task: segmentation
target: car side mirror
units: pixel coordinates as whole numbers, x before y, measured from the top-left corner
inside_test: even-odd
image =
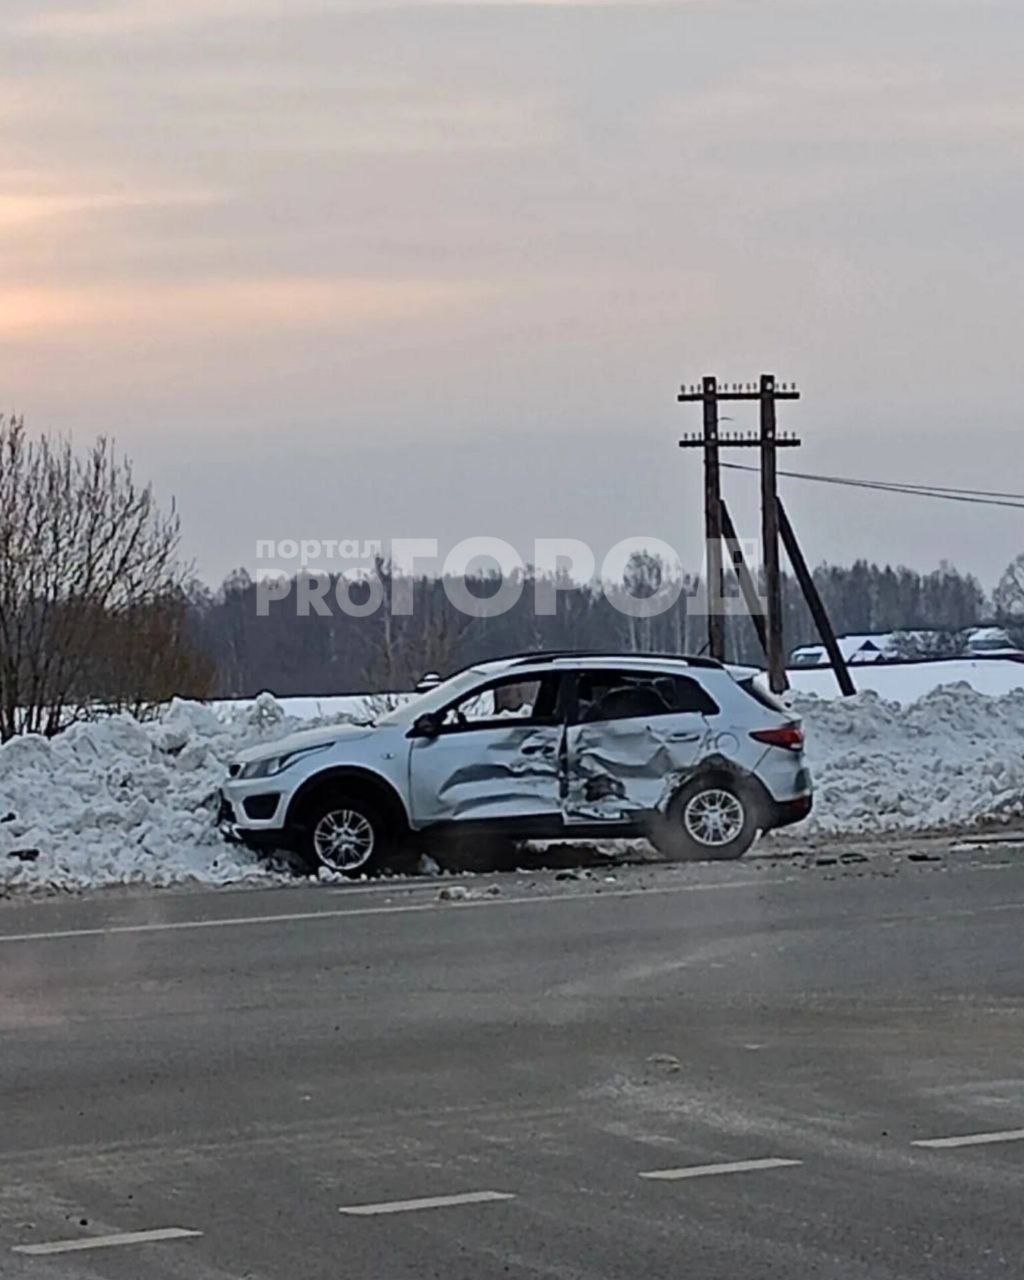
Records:
[[[440,734],[441,724],[439,717],[433,713],[425,713],[415,719],[409,736],[413,737],[430,739],[435,738]]]

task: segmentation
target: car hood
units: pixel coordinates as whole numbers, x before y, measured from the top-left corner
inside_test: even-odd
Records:
[[[321,746],[326,747],[342,741],[352,741],[369,736],[376,731],[376,727],[344,723],[336,725],[301,731],[240,751],[234,758],[234,763],[245,764],[309,748]]]

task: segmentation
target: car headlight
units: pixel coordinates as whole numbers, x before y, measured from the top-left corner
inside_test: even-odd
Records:
[[[277,775],[300,759],[320,751],[326,750],[331,744],[323,744],[318,746],[304,748],[244,764],[236,776],[241,780],[249,780]]]

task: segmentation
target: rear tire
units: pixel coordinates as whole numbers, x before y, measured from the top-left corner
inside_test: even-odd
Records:
[[[651,840],[664,856],[672,861],[737,860],[751,847],[760,825],[757,804],[749,789],[737,784],[733,779],[710,776],[693,779],[679,791],[651,833]]]
[[[337,791],[323,796],[313,801],[306,812],[298,842],[298,851],[308,869],[315,874],[320,868],[354,879],[379,870],[398,850],[393,832],[379,808],[353,791]]]

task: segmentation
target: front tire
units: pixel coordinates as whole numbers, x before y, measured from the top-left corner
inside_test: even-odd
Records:
[[[353,792],[339,792],[317,799],[307,811],[298,843],[299,852],[309,871],[316,872],[321,868],[352,879],[379,870],[397,850],[392,831],[377,807]]]
[[[756,805],[749,791],[730,779],[708,777],[694,779],[683,787],[672,800],[665,815],[651,834],[652,841],[663,855],[674,861],[731,860],[740,858],[752,845],[759,827]]]

